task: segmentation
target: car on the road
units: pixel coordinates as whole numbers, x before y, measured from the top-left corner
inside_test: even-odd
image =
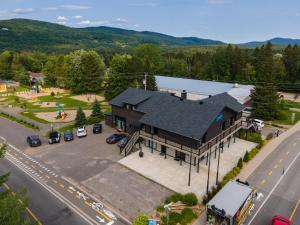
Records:
[[[66,141],[72,141],[74,138],[73,132],[71,131],[68,131],[64,132],[64,141],[68,142]]]
[[[125,147],[128,142],[129,139],[127,135],[126,137],[122,138],[117,144],[118,147],[123,148]]]
[[[287,218],[279,215],[274,215],[276,216],[273,216],[271,225],[291,225],[291,221]]]
[[[36,147],[41,145],[42,144],[40,139],[38,135],[30,135],[32,136],[28,136],[27,139],[27,143],[28,143],[30,147]]]
[[[87,131],[85,127],[85,126],[81,127],[78,127],[77,129],[76,136],[79,137],[86,137],[87,135]]]
[[[259,119],[254,119],[253,122],[257,125],[258,129],[262,129],[264,126],[264,121],[263,121]]]
[[[98,123],[97,123],[93,125],[93,133],[95,134],[102,133],[102,124]]]
[[[60,143],[61,135],[58,131],[51,131],[49,135],[48,142],[49,144]]]
[[[126,134],[121,133],[119,134],[113,134],[106,139],[106,142],[109,144],[114,144],[121,140],[122,139],[126,137]]]

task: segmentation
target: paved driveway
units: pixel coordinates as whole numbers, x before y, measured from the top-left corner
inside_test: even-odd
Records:
[[[161,203],[168,195],[172,194],[172,191],[142,176],[118,163],[122,157],[119,153],[119,148],[115,145],[110,145],[105,142],[105,139],[116,131],[104,125],[102,134],[92,134],[91,128],[88,129],[88,137],[78,139],[75,136],[75,140],[67,143],[63,141],[61,143],[50,145],[46,144],[38,148],[27,148],[25,151],[54,169],[60,174],[87,188],[94,193],[99,196],[102,200],[111,205],[126,217],[132,219],[141,212],[147,213],[151,213],[153,209]]]

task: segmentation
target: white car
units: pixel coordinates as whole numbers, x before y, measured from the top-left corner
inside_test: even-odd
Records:
[[[255,119],[253,120],[256,125],[257,125],[258,129],[262,129],[264,126],[264,121],[257,119]]]
[[[87,136],[87,131],[84,126],[82,127],[77,128],[77,132],[76,133],[77,137],[83,137]]]

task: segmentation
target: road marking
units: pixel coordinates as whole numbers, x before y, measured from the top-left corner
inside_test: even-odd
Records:
[[[46,178],[50,179],[50,176],[46,175]]]
[[[282,160],[282,159],[280,159],[279,161],[281,164]]]
[[[56,180],[52,180],[53,182],[57,184],[58,182]]]
[[[73,203],[61,194],[51,187],[42,183],[35,177],[19,165],[15,163],[14,162],[13,160],[7,157],[6,157],[11,163],[30,177],[44,188],[58,199],[63,203],[67,205],[73,210],[83,219],[89,224],[91,225],[95,225],[95,220],[88,215]],[[8,155],[11,157],[11,155],[7,154]],[[40,223],[39,225],[41,225]]]
[[[262,185],[265,184],[265,180],[262,180],[261,183]]]
[[[72,192],[72,191],[68,189],[67,191],[72,194],[75,192]]]
[[[87,201],[85,201],[85,204],[89,206],[91,206],[91,203]]]
[[[26,160],[25,163],[28,164],[30,163]]]
[[[293,165],[300,155],[300,152],[298,152],[298,153],[291,163],[287,168],[286,173],[281,176],[272,189],[269,193],[268,195],[263,202],[254,215],[248,224],[249,225],[252,223],[255,218],[262,208],[266,202],[270,197],[274,191],[280,183],[287,173],[291,167]]]
[[[36,167],[33,165],[30,166],[35,169]]]
[[[39,170],[40,173],[43,174],[43,171]]]
[[[277,163],[274,167],[274,169],[278,168],[278,164]]]
[[[300,199],[299,197],[298,201],[295,206],[291,214],[289,219],[292,221],[293,218],[300,204]]]
[[[42,224],[32,211],[27,207],[25,208],[26,210],[30,215],[38,224],[38,225],[42,225]],[[15,192],[13,192],[9,186],[5,183],[3,185],[6,189],[11,191],[11,192],[14,196],[16,195]],[[18,199],[19,202],[23,204],[22,200]]]
[[[98,210],[95,210],[99,215],[103,217],[110,222],[113,220],[107,216],[103,213]]]
[[[62,184],[58,185],[62,188],[66,187]]]
[[[268,174],[270,177],[272,175],[272,171],[271,170]]]
[[[80,196],[78,195],[75,196],[77,197],[75,198],[80,199]]]

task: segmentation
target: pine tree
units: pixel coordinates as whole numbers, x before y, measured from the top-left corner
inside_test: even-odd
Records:
[[[248,162],[249,160],[249,152],[247,150],[246,152],[243,159],[244,162]]]
[[[103,114],[101,110],[101,106],[97,99],[96,99],[93,104],[92,107],[92,112],[91,116],[97,118],[102,118],[103,116]]]
[[[80,106],[77,111],[76,117],[75,120],[75,126],[78,127],[84,126],[86,123],[86,116],[84,112]]]

